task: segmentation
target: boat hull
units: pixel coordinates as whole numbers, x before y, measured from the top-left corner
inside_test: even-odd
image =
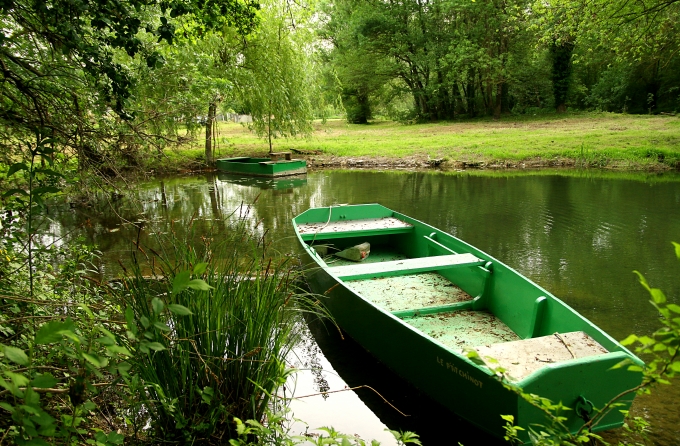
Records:
[[[306,161],[299,159],[273,161],[269,158],[237,157],[239,158],[225,158],[216,160],[216,166],[218,170],[227,173],[266,177],[278,177],[305,174],[307,171]]]
[[[296,232],[304,248],[305,270],[309,285],[340,327],[378,359],[429,396],[465,419],[500,438],[505,434],[501,415],[512,415],[518,425],[526,429],[535,424],[548,424],[545,414],[522,398],[519,391],[510,390],[489,367],[473,362],[464,351],[456,350],[421,331],[408,322],[408,314],[388,311],[369,301],[353,287],[351,280],[343,280],[335,268],[329,267],[310,245],[325,237],[315,233],[313,242],[298,230],[298,224],[313,221],[329,223],[334,217],[313,212],[307,215],[303,214],[295,218]],[[384,237],[389,245],[412,244],[423,237],[436,238],[439,244],[454,251],[472,254],[493,265],[492,274],[479,273],[480,265],[461,268],[462,272],[452,275],[476,296],[486,299],[484,309],[501,315],[523,340],[548,334],[580,330],[586,332],[606,348],[609,353],[550,364],[512,383],[518,388],[575,409],[581,399],[600,409],[613,398],[640,383],[641,373],[629,372],[625,367],[611,369],[626,358],[641,365],[640,360],[561,301],[497,260],[454,237],[428,225],[377,205],[367,205],[342,208],[337,217],[352,220],[353,213],[374,218],[389,215],[413,225],[412,234],[386,234],[379,231],[347,234],[347,242],[352,243],[369,239],[379,242]],[[623,406],[611,411],[594,426],[595,431],[618,427],[624,422],[619,409],[629,407],[634,395],[629,395],[617,401]],[[512,299],[530,292],[543,297],[538,317],[543,322],[517,322],[513,318],[520,314],[536,316],[537,299]],[[560,414],[566,417],[565,426],[575,433],[586,422],[572,410]],[[416,257],[432,248],[403,247]],[[474,302],[458,305],[458,310],[473,309]],[[330,234],[331,240],[341,240],[343,234]],[[503,292],[510,293],[510,299],[502,299]],[[523,440],[529,441],[525,430]]]

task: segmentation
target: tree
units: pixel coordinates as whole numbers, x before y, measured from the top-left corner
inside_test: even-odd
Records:
[[[75,148],[80,157],[96,161],[99,156],[97,146],[110,140],[110,134],[102,135],[102,121],[112,121],[114,115],[129,122],[135,117],[127,110],[137,75],[122,61],[135,57],[151,68],[161,66],[164,60],[157,46],[162,42],[172,44],[177,34],[174,18],[191,17],[197,25],[192,29],[197,33],[232,25],[243,36],[256,27],[258,4],[251,0],[191,0],[184,2],[168,2],[160,0],[117,0],[106,2],[78,0],[3,0],[0,4],[0,68],[0,128],[3,138],[2,147],[5,154],[12,150],[17,138],[33,140],[34,144],[49,137],[66,147]]]
[[[311,6],[287,2],[277,2],[272,0],[263,4],[261,28],[248,40],[242,55],[243,63],[235,78],[235,87],[245,110],[252,115],[253,120],[252,127],[259,135],[267,138],[270,153],[273,152],[273,138],[294,136],[311,132],[314,113],[312,98],[316,84],[315,76],[317,71],[311,56],[313,35],[309,21],[312,16]]]
[[[481,99],[485,112],[499,118],[502,111],[509,111],[509,87],[513,78],[507,69],[527,26],[524,16],[527,6],[526,0],[499,0],[484,2],[473,2],[457,0],[413,0],[398,2],[342,0],[333,3],[328,12],[330,17],[325,27],[327,38],[334,46],[332,61],[343,84],[357,103],[361,105],[362,91],[372,91],[368,87],[379,78],[381,86],[396,79],[411,93],[415,115],[422,120],[451,119],[462,109],[471,117],[477,113],[477,101]]]
[[[534,4],[533,12],[540,17],[539,26],[543,35],[542,39],[551,49],[557,108],[561,105],[557,97],[562,96],[569,80],[571,68],[567,62],[567,56],[573,51],[574,63],[581,65],[579,71],[588,75],[585,87],[590,90],[586,102],[604,109],[620,111],[627,110],[654,112],[662,107],[671,110],[677,109],[680,102],[672,93],[680,87],[680,77],[677,73],[680,48],[680,2],[672,0],[629,1],[623,0],[553,0]]]

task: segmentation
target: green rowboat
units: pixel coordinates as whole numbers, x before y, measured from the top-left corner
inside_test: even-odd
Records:
[[[291,159],[289,152],[281,152],[286,158],[280,159],[274,154],[268,158],[241,157],[217,159],[215,162],[216,168],[220,171],[228,173],[253,176],[270,177],[276,177],[305,174],[307,171],[306,161],[302,159]]]
[[[502,415],[512,415],[517,425],[526,429],[533,425],[548,423],[544,413],[504,386],[496,376],[500,366],[506,380],[532,394],[536,394],[572,409],[561,412],[568,430],[575,432],[609,402],[641,382],[641,373],[614,366],[627,359],[641,366],[643,362],[600,329],[550,293],[496,259],[457,238],[424,223],[376,204],[311,208],[293,219],[294,228],[307,256],[306,277],[313,292],[317,293],[339,326],[382,362],[430,396],[467,420],[501,438],[504,434]],[[593,422],[592,432],[621,426],[624,420],[620,410],[629,408],[634,395],[629,393],[617,400],[620,405]],[[355,262],[332,255],[340,251],[351,252],[354,246],[361,246],[363,260]],[[530,441],[525,429],[523,440]]]

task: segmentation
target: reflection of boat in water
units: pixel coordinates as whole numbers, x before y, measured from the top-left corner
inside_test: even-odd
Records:
[[[331,322],[308,315],[307,320],[310,333],[321,352],[332,368],[330,372],[324,370],[319,372],[322,377],[327,373],[339,376],[344,382],[347,389],[354,388],[354,392],[365,406],[380,420],[379,424],[365,416],[361,426],[372,431],[362,436],[364,440],[376,438],[385,427],[397,431],[409,431],[417,433],[424,445],[437,445],[462,444],[466,445],[483,444],[490,446],[499,446],[507,444],[466,421],[423,393],[374,357],[348,335],[343,336]],[[365,409],[353,406],[347,406],[333,414],[333,419],[328,423],[337,428],[343,424],[336,419],[352,416],[353,412],[360,412]],[[328,395],[329,401],[338,398],[341,394],[333,393]],[[316,420],[304,418],[313,427]],[[329,389],[335,391],[343,387],[335,386]],[[345,433],[354,433],[354,431],[338,429]],[[325,406],[317,403],[321,409]],[[394,444],[388,441],[383,444]]]
[[[512,415],[517,425],[527,429],[532,425],[546,423],[545,414],[497,381],[494,368],[502,367],[508,380],[530,393],[539,395],[572,409],[562,413],[564,426],[574,433],[611,400],[640,383],[641,373],[613,367],[624,360],[643,363],[608,335],[551,294],[491,256],[448,234],[424,223],[376,204],[311,209],[294,218],[294,228],[310,261],[307,276],[312,291],[324,296],[322,300],[339,325],[362,346],[433,399],[474,424],[501,438],[505,435],[501,415]],[[597,431],[622,426],[623,416],[619,409],[626,409],[632,401],[633,394],[619,400],[620,406],[606,413],[591,429]],[[324,255],[331,248],[347,251],[370,243],[370,255],[361,263]],[[482,363],[479,358],[494,358],[495,362]],[[358,258],[366,257],[363,249]],[[524,441],[530,440],[524,431]]]
[[[245,186],[256,187],[262,189],[283,190],[295,188],[303,186],[307,184],[307,180],[306,175],[304,175],[270,178],[253,176],[249,176],[225,173],[226,172],[218,172],[217,177],[219,181],[229,183]]]

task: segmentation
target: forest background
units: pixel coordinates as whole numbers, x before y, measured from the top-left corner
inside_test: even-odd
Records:
[[[124,170],[163,164],[166,149],[183,146],[201,136],[205,162],[213,161],[216,116],[231,113],[252,115],[251,131],[270,140],[284,136],[309,135],[313,120],[343,115],[350,123],[366,123],[374,117],[409,123],[493,118],[497,120],[581,110],[644,114],[674,114],[680,106],[680,5],[676,0],[594,1],[572,0],[532,1],[415,0],[407,1],[345,0],[315,2],[231,0],[200,2],[115,1],[100,5],[83,1],[55,1],[5,0],[1,6],[0,60],[2,67],[0,90],[0,160],[6,168],[22,158],[26,143],[34,146],[47,138],[55,152],[79,166],[114,176]]]

